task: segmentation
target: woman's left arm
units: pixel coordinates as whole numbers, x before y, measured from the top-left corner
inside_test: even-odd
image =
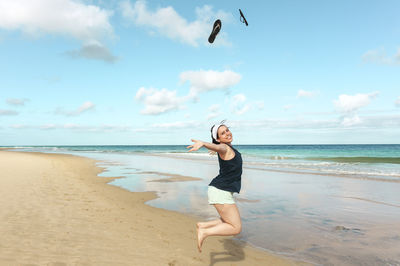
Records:
[[[205,142],[198,140],[193,139],[190,141],[195,142],[191,145],[187,146],[187,148],[191,148],[188,152],[200,150],[199,149],[203,146],[208,149],[219,153],[221,155],[225,154],[227,151],[226,145],[224,144],[219,144],[219,145],[212,143]]]

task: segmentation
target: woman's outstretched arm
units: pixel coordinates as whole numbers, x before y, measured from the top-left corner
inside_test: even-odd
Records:
[[[205,142],[204,142],[200,140],[191,139],[192,142],[195,142],[191,145],[187,146],[188,150],[190,148],[189,152],[198,150],[202,147],[204,147],[210,150],[217,152],[221,155],[224,155],[227,151],[227,145],[225,144],[216,144]]]

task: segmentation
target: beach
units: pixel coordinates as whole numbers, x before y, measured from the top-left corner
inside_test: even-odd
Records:
[[[0,266],[67,265],[247,265],[400,266],[400,40],[399,19],[400,1],[258,1],[36,0],[0,0],[0,232]],[[224,190],[214,194],[220,199],[212,201],[213,188]],[[223,207],[208,202],[226,203]]]
[[[93,159],[63,154],[52,154],[4,151],[0,151],[0,216],[1,220],[0,233],[0,265],[185,265],[301,265],[305,264],[274,255],[254,248],[242,242],[234,240],[230,237],[211,237],[205,241],[202,253],[198,253],[196,245],[196,221],[195,217],[177,212],[153,207],[144,202],[157,198],[156,193],[150,191],[142,192],[132,192],[109,184],[115,177],[98,177],[102,170]]]

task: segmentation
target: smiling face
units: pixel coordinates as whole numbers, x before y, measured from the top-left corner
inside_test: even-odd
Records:
[[[228,127],[227,127],[223,125],[219,127],[217,135],[218,136],[217,141],[219,141],[221,143],[229,144],[231,143],[233,139],[232,134]]]

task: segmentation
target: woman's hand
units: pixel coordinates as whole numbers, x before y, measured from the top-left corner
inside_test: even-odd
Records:
[[[191,139],[192,142],[194,142],[194,144],[187,146],[187,149],[192,148],[189,151],[189,152],[194,151],[196,151],[205,145],[204,144],[202,141],[198,140]]]

